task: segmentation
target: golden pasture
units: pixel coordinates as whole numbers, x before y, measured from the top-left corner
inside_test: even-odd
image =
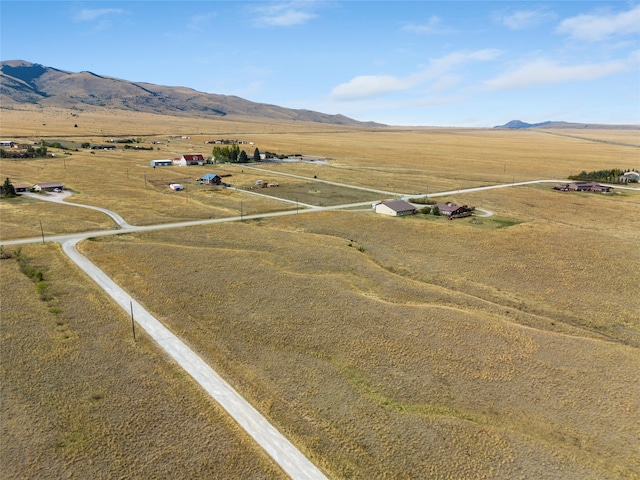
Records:
[[[349,201],[383,199],[367,191],[333,191],[312,178],[401,193],[454,191],[445,199],[493,210],[496,216],[452,221],[429,216],[390,218],[362,211],[303,212],[291,216],[96,238],[81,243],[81,250],[200,354],[331,478],[632,478],[640,477],[640,437],[636,418],[640,417],[640,322],[637,312],[637,289],[640,284],[640,193],[615,189],[613,195],[557,193],[547,184],[462,194],[455,191],[469,187],[566,176],[581,171],[638,166],[638,148],[533,131],[442,129],[343,129],[339,127],[177,119],[126,114],[118,124],[109,116],[81,112],[69,129],[64,111],[45,120],[54,135],[79,135],[94,142],[98,126],[118,136],[139,136],[165,142],[154,152],[75,152],[65,160],[1,161],[2,175],[22,184],[56,179],[78,193],[69,200],[110,208],[134,225],[202,218],[215,218],[296,208],[271,199],[196,185],[194,179],[210,171],[226,175],[232,186],[249,187],[259,178],[280,183],[269,195],[304,196],[317,204],[333,204],[340,195]],[[110,367],[107,355],[125,356],[145,365],[160,354],[143,338],[139,347],[132,346],[130,324],[51,244],[24,248],[48,269],[60,312],[29,315],[28,325],[19,324],[17,311],[41,312],[44,306],[12,259],[2,261],[4,285],[12,285],[12,310],[2,316],[10,336],[23,347],[3,359],[3,378],[12,379],[11,386],[44,382],[60,386],[64,380],[45,369],[46,359],[31,352],[52,346],[58,320],[74,332],[73,355],[56,354],[78,373],[82,385],[127,383],[127,390],[111,399],[118,405],[141,389],[154,400],[135,426],[142,429],[156,414],[168,432],[156,443],[156,425],[144,427],[135,449],[151,457],[167,454],[167,443],[184,421],[165,412],[174,403],[187,403],[184,412],[206,416],[207,428],[220,428],[229,447],[246,441],[182,374],[154,359],[153,367],[165,373],[139,384],[124,381],[131,367]],[[232,165],[152,169],[148,160],[187,152],[211,153],[204,140],[230,137],[253,142],[262,150],[330,157],[330,166],[310,163],[255,165],[272,173]],[[94,441],[123,415],[120,409],[101,409],[84,418],[84,442],[74,446],[77,458],[114,458],[124,464],[132,453],[128,448],[99,450]],[[51,205],[46,217],[50,231],[96,230],[98,220],[70,207]],[[39,226],[17,228],[33,202],[2,200],[2,239],[39,235]],[[257,478],[280,475],[253,447],[231,456]],[[3,393],[4,412],[34,411],[43,400],[43,393],[21,396]],[[582,137],[633,144],[637,132],[579,131]],[[13,425],[12,434],[42,458],[61,456]],[[63,387],[58,397],[60,404],[84,398],[79,386]],[[17,113],[10,131],[3,112],[3,138],[28,130]],[[49,407],[59,423],[48,432],[74,431],[59,408]],[[75,320],[75,295],[90,295],[82,322]],[[170,193],[164,184],[175,179],[188,184],[187,192]],[[28,339],[27,328],[54,331]],[[80,359],[103,365],[99,376]],[[210,441],[195,456],[200,459],[217,444]],[[114,334],[89,336],[98,325]],[[128,471],[141,476],[146,471],[136,463]],[[303,175],[307,180],[278,176],[279,172]],[[235,476],[241,465],[217,476]],[[208,467],[196,463],[193,472],[206,472]],[[171,134],[192,138],[166,141]],[[183,437],[201,438],[191,429]]]

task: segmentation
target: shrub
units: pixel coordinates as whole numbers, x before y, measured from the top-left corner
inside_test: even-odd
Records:
[[[409,203],[425,205],[432,205],[436,204],[436,201],[428,198],[429,197],[425,196],[423,197],[411,198],[409,199]]]

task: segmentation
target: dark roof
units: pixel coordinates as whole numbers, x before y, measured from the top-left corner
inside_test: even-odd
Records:
[[[437,206],[440,212],[446,212],[451,213],[456,211],[461,208],[463,208],[461,206],[454,203],[442,204],[444,203],[438,203]]]
[[[412,211],[416,208],[411,204],[403,200],[395,200],[383,202],[381,203],[396,212]]]
[[[35,184],[41,188],[62,188],[64,185],[62,183],[56,182],[44,182]]]

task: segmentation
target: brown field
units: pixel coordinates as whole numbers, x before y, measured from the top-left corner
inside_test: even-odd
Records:
[[[20,272],[14,259],[0,260],[0,283],[2,290],[2,312],[0,414],[2,437],[0,444],[0,461],[3,479],[29,478],[288,478],[197,385],[171,364],[145,336],[138,334],[137,343],[133,343],[130,322],[124,312],[116,310],[105,295],[70,263],[56,244],[24,246],[22,250],[32,264],[44,271],[50,297],[46,302],[40,299],[33,282]]]
[[[496,216],[452,221],[425,215],[395,219],[360,211],[311,212],[292,216],[91,239],[79,248],[203,357],[332,478],[640,478],[640,322],[636,303],[640,278],[640,193],[616,189],[612,195],[570,194],[539,185],[451,195],[450,200],[492,210]],[[70,200],[110,208],[134,225],[238,215],[241,206],[245,214],[296,208],[241,192],[214,190],[189,181],[210,171],[225,175],[234,186],[249,187],[259,178],[280,183],[280,187],[255,191],[317,205],[370,200],[373,194],[277,175],[278,171],[389,191],[431,193],[497,183],[569,176],[582,170],[637,167],[637,148],[529,131],[438,129],[364,131],[355,129],[176,119],[174,125],[160,117],[130,115],[118,127],[103,116],[104,128],[121,136],[169,131],[192,138],[161,145],[158,152],[76,152],[62,160],[1,161],[2,175],[20,183],[57,179],[78,193]],[[49,245],[24,248],[48,269],[60,312],[49,313],[13,260],[2,261],[3,297],[3,344],[14,349],[2,356],[2,418],[31,418],[35,426],[11,423],[8,434],[43,464],[53,458],[53,471],[81,476],[109,460],[122,476],[153,476],[153,462],[131,461],[132,450],[152,459],[186,448],[167,443],[173,438],[203,445],[189,465],[196,476],[212,472],[207,451],[218,448],[210,438],[222,436],[233,466],[210,453],[221,478],[275,477],[282,475],[195,386],[172,367],[145,338],[133,346],[128,320],[75,271],[56,246]],[[166,158],[171,151],[211,153],[204,140],[232,136],[255,143],[262,150],[331,157],[331,164],[265,164],[271,175],[238,166],[149,168],[150,158]],[[46,223],[50,231],[96,229],[99,221],[78,208],[50,205]],[[32,203],[2,200],[2,239],[38,235],[18,228]],[[84,421],[85,432],[71,454],[51,448],[51,440],[77,430],[76,417]],[[633,144],[638,132],[576,132],[579,136]],[[98,387],[100,395],[113,390],[111,409],[92,409],[81,403]],[[58,326],[75,342],[71,354],[35,355],[56,348]],[[126,402],[141,395],[135,422],[121,426]],[[54,115],[45,119],[55,135],[74,134],[85,125],[65,130]],[[188,184],[188,192],[170,193],[163,184],[174,179]],[[96,448],[112,430],[129,441]],[[3,110],[3,138],[28,129],[18,121],[7,133]],[[139,373],[144,382],[128,382],[127,372]],[[15,453],[3,444],[3,464]],[[23,459],[11,464],[17,472],[30,461]],[[77,314],[81,296],[91,298]],[[45,393],[52,388],[60,392],[51,400]],[[43,402],[47,416],[34,414]],[[10,389],[34,389],[18,396]],[[45,368],[53,355],[57,368]],[[175,469],[186,458],[175,456]],[[69,402],[75,411],[61,410]]]

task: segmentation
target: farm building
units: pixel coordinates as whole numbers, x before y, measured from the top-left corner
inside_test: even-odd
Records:
[[[33,190],[37,192],[46,191],[53,191],[56,189],[63,189],[64,187],[65,186],[61,183],[57,182],[42,182],[44,183],[39,183],[35,185],[34,184]]]
[[[154,167],[173,166],[173,161],[170,159],[162,159],[160,160],[151,160],[150,163],[151,166]]]
[[[14,189],[16,193],[23,193],[29,191],[31,187],[29,186],[31,185],[23,184],[14,184]]]
[[[204,184],[215,185],[220,185],[222,182],[221,177],[218,175],[213,173],[209,173],[204,175],[201,179]]]
[[[178,158],[173,160],[173,164],[181,166],[200,165],[204,165],[205,159],[202,154],[186,154]]]
[[[180,184],[175,183],[171,183],[170,185],[169,183],[169,188],[173,191],[180,191],[184,190],[184,186]]]
[[[391,201],[381,202],[374,205],[374,209],[375,213],[378,213],[391,216],[396,216],[411,215],[416,213],[416,208],[411,204],[403,200],[395,200]]]
[[[451,219],[456,218],[466,217],[470,216],[475,209],[475,207],[469,207],[465,205],[458,205],[454,203],[448,202],[450,203],[440,203],[436,204],[441,215],[445,215]]]

